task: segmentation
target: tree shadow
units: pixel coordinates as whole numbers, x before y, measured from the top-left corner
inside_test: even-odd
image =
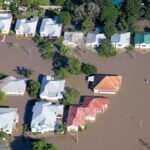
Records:
[[[32,144],[34,142],[38,141],[38,140],[27,137],[26,138],[22,136],[18,136],[14,137],[13,143],[12,141],[10,144],[10,146],[12,150],[31,150]]]
[[[145,27],[144,30],[146,32],[150,32],[150,27]]]

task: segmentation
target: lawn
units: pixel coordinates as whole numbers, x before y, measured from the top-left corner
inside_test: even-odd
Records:
[[[40,5],[50,5],[50,0],[35,0],[35,2],[36,2]],[[2,0],[0,0],[0,1],[1,1]]]
[[[0,0],[0,9],[1,9],[3,4],[3,0]]]

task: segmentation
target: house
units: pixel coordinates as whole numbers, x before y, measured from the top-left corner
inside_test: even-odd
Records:
[[[95,121],[96,119],[96,114],[97,112],[95,111],[97,110],[92,107],[83,107],[85,115],[85,120],[88,121]]]
[[[89,87],[89,88],[93,90],[95,94],[116,94],[118,91],[121,85],[122,81],[122,76],[114,75],[107,75],[95,74],[97,75],[90,76],[88,77]]]
[[[135,48],[138,48],[143,49],[150,48],[150,32],[137,32],[136,31],[134,40]]]
[[[65,31],[64,36],[63,44],[67,46],[74,47],[82,45],[84,42],[84,33],[82,32],[66,32]]]
[[[109,103],[107,98],[101,97],[90,96],[86,96],[85,98],[84,96],[83,103],[84,108],[85,107],[89,107],[95,110],[96,110],[97,113],[103,113],[108,109],[108,105]]]
[[[51,131],[53,131],[57,130],[59,125],[62,123],[62,119],[63,115],[64,107],[62,104],[53,104],[49,102],[36,102],[33,108],[32,112],[33,112],[31,124],[31,132],[37,133],[35,132],[43,133]]]
[[[67,123],[67,130],[68,132],[73,131],[78,131],[79,127],[84,128],[85,126],[85,111],[83,107],[79,105],[71,105],[69,108]]]
[[[50,18],[44,18],[42,21],[40,29],[40,36],[43,37],[55,38],[59,38],[61,36],[62,24],[60,24],[56,23],[56,21]]]
[[[36,30],[38,21],[38,17],[32,17],[28,19],[17,19],[16,25],[15,28],[16,35],[25,35],[27,37],[28,36],[32,36],[33,38],[36,34]]]
[[[111,43],[114,47],[119,49],[120,47],[120,49],[123,48],[128,47],[130,44],[130,39],[131,33],[129,32],[123,32],[125,33],[121,32],[117,32],[119,33],[114,33],[116,34],[112,35],[111,39]]]
[[[40,98],[43,99],[51,100],[56,101],[59,99],[62,99],[63,97],[64,90],[65,84],[65,80],[61,80],[55,79],[51,76],[47,76],[49,75],[45,76],[44,76],[42,80],[42,83],[40,91]]]
[[[13,0],[4,0],[4,4],[7,5],[9,5],[13,3],[15,1]]]
[[[91,47],[95,48],[99,47],[99,45],[104,41],[102,40],[106,39],[105,35],[100,33],[90,32],[87,34],[86,43],[86,47]]]
[[[0,90],[2,91],[7,95],[24,95],[26,90],[26,79],[22,78],[17,78],[10,76],[5,78],[1,80],[0,81]]]
[[[0,111],[0,131],[2,131],[6,133],[7,134],[11,135],[13,131],[13,130],[16,126],[16,125],[19,121],[19,116],[17,112],[17,108],[2,108],[1,106]]]
[[[0,30],[2,34],[9,34],[9,33],[11,26],[12,18],[12,14],[10,13],[0,13]]]

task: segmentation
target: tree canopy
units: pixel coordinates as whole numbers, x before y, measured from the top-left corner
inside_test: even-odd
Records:
[[[58,150],[56,146],[52,144],[49,144],[45,142],[40,140],[41,141],[35,142],[32,144],[32,150]]]
[[[29,94],[32,98],[36,98],[38,95],[40,87],[40,83],[36,81],[32,80],[30,80],[28,84],[28,85],[27,89]]]

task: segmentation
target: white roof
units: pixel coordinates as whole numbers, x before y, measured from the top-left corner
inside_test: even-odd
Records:
[[[50,128],[51,130],[55,130],[56,125],[57,121],[57,117],[61,115],[62,116],[63,116],[63,112],[64,106],[61,104],[52,104],[49,102],[36,102],[34,107],[33,108],[32,112],[33,112],[31,124],[31,129],[34,128],[35,128],[42,131],[42,129],[46,128]]]
[[[5,14],[7,13],[0,13],[0,30],[3,32],[9,32],[11,25],[12,19],[12,15],[9,13]]]
[[[83,40],[84,34],[83,32],[65,32],[64,35],[64,41],[67,42],[67,41],[70,42],[77,44],[80,40]]]
[[[36,33],[36,29],[38,21],[38,17],[33,17],[29,19],[17,19],[15,30],[16,32],[18,30],[23,32],[25,34],[35,34]]]
[[[53,36],[54,37],[60,37],[62,28],[62,24],[60,24],[56,23],[53,19],[49,18],[44,18],[42,21],[42,23],[40,29],[40,33],[43,33],[51,37]]]
[[[63,98],[63,94],[65,85],[65,80],[60,80],[52,78],[54,77],[48,76],[44,76],[42,82],[40,93],[40,97],[42,98],[45,97],[47,99],[56,98],[60,99]]]
[[[0,87],[1,91],[5,92],[6,94],[9,93],[13,93],[11,94],[16,93],[25,93],[26,87],[26,79],[22,78],[17,78],[10,76],[5,78],[1,80],[0,81]]]
[[[12,133],[14,122],[15,119],[17,114],[17,108],[0,108],[0,128],[1,128],[6,131],[7,130],[11,133]]]
[[[96,44],[102,43],[102,41],[106,38],[104,34],[97,33],[91,32],[90,31],[87,35],[86,42],[89,43],[98,43]]]
[[[115,33],[111,38],[111,43],[124,43],[122,44],[130,43],[130,39],[131,33],[129,32],[124,32],[126,33],[117,32],[119,33]]]

